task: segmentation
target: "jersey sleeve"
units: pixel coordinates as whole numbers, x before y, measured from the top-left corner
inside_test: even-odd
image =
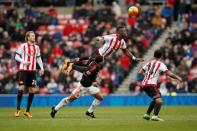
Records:
[[[36,57],[40,57],[41,55],[39,46],[35,47],[37,48]]]
[[[127,45],[126,47],[126,42],[123,40],[121,40],[121,47],[119,48],[124,49],[126,49]]]
[[[161,66],[160,70],[163,72],[167,71],[168,69],[166,65],[162,63]]]
[[[145,72],[148,68],[149,62],[145,64],[142,68]]]
[[[105,42],[105,43],[109,43],[112,39],[113,38],[109,35],[104,35],[106,36],[102,36]]]
[[[22,55],[23,51],[23,46],[21,44],[16,51],[16,54],[21,55]]]

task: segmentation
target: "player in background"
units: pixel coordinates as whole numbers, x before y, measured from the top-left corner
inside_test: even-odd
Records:
[[[35,38],[35,33],[32,31],[28,31],[26,34],[25,39],[26,43],[21,44],[17,50],[16,52],[15,59],[16,61],[20,63],[19,66],[19,88],[17,96],[17,108],[15,113],[15,117],[19,117],[20,115],[20,111],[21,101],[23,96],[24,88],[27,87],[28,87],[29,94],[27,104],[26,110],[24,113],[25,116],[29,118],[33,116],[30,114],[30,110],[31,104],[33,100],[34,96],[35,85],[36,79],[36,63],[38,63],[40,67],[40,75],[42,75],[44,74],[44,70],[42,60],[41,58],[39,46],[36,45]]]
[[[162,72],[166,74],[168,76],[179,81],[180,82],[182,82],[182,79],[178,76],[174,74],[169,70],[168,70],[166,66],[161,60],[162,54],[160,50],[156,50],[154,53],[154,59],[145,64],[140,70],[139,73],[142,75],[144,75],[144,78],[142,82],[142,87],[143,89],[146,93],[149,96],[153,99],[149,106],[149,107],[146,113],[143,117],[143,118],[147,120],[160,121],[164,121],[158,115],[160,111],[162,105],[162,101],[161,94],[157,86],[157,82],[160,74]],[[153,109],[154,109],[154,112],[152,117],[150,119],[150,115]]]
[[[120,49],[122,49],[125,55],[127,55],[130,59],[138,62],[139,61],[144,61],[144,59],[142,58],[136,58],[127,48],[127,46],[125,40],[124,40],[127,36],[128,35],[127,30],[125,26],[118,26],[117,29],[117,34],[113,34],[107,35],[100,37],[96,37],[95,40],[97,44],[98,45],[102,45],[99,49],[92,53],[92,54],[89,60],[89,63],[97,57],[102,56],[105,58],[109,56],[113,53],[114,53]],[[68,61],[66,60],[63,67],[65,70],[67,67],[67,63]]]
[[[85,114],[90,117],[93,118],[95,118],[94,114],[94,110],[96,106],[100,104],[103,99],[98,88],[94,85],[98,85],[96,83],[97,76],[100,69],[102,69],[104,61],[104,57],[100,56],[95,59],[91,61],[93,62],[86,64],[84,64],[82,59],[73,62],[69,62],[68,68],[70,68],[80,72],[83,73],[82,77],[78,85],[77,86],[73,91],[71,95],[67,97],[62,99],[55,107],[52,107],[51,114],[50,114],[53,119],[58,110],[65,105],[67,105],[75,100],[80,97],[83,93],[87,93],[91,95],[95,98],[88,110],[87,110]],[[61,69],[62,72],[66,70]]]

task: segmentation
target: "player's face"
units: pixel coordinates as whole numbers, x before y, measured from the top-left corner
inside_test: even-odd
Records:
[[[127,37],[128,33],[127,34],[127,29],[126,28],[122,28],[119,30],[119,34],[124,38]]]
[[[28,40],[33,43],[35,42],[35,34],[34,33],[30,33],[29,36]]]

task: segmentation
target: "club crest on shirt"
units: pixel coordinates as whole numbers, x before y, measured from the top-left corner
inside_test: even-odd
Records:
[[[35,54],[35,52],[31,47],[29,52],[28,55],[29,56],[34,56]]]

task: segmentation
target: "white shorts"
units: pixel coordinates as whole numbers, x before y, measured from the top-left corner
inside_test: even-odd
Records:
[[[72,92],[72,94],[78,97],[82,95],[93,95],[100,92],[99,88],[94,86],[87,87],[83,87],[80,83],[80,81],[77,85],[77,86]]]

